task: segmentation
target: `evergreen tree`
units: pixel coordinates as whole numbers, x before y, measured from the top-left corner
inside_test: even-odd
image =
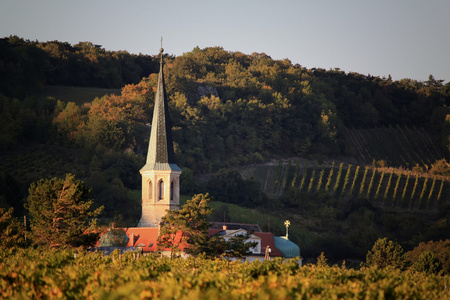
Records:
[[[197,194],[190,200],[179,210],[172,210],[168,211],[161,221],[162,225],[158,239],[158,244],[159,250],[170,249],[172,258],[180,251],[182,246],[188,246],[185,249],[186,253],[197,255],[208,251],[208,229],[211,225],[207,220],[207,216],[212,213],[209,203],[211,200],[208,194]]]
[[[225,244],[225,250],[223,253],[225,256],[233,258],[244,259],[246,256],[251,254],[250,248],[257,246],[257,242],[245,242],[250,238],[252,234],[248,232],[245,234],[240,234],[233,237],[228,240]],[[212,247],[217,248],[217,245],[213,244]]]
[[[366,260],[366,265],[370,267],[375,266],[379,268],[393,267],[395,268],[404,269],[406,265],[407,258],[402,247],[398,244],[392,241],[388,241],[387,238],[377,240],[371,250],[367,253]]]
[[[12,215],[14,209],[11,207],[7,212],[4,208],[0,208],[0,238],[1,242],[0,247],[8,248],[16,246],[23,247],[27,245],[26,238],[26,234],[24,225],[17,219]]]
[[[64,179],[55,177],[51,179],[41,179],[36,183],[32,183],[29,189],[29,194],[26,206],[31,217],[31,226],[33,242],[39,245],[47,245],[52,248],[56,248],[68,246],[76,247],[84,245],[92,245],[98,238],[98,234],[92,232],[96,223],[96,217],[103,211],[103,206],[92,211],[93,200],[89,199],[90,191],[82,181],[76,180],[74,175],[67,173]]]

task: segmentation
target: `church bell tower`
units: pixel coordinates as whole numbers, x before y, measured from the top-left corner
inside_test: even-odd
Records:
[[[163,72],[163,50],[161,47],[160,52],[161,59],[160,64],[160,69],[156,93],[149,145],[146,163],[140,171],[142,178],[142,215],[137,227],[157,227],[167,210],[179,209],[180,177],[182,170],[175,164],[174,157],[174,153],[170,119]]]

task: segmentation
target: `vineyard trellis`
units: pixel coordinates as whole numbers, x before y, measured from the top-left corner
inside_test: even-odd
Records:
[[[398,170],[393,168],[376,168],[372,166],[364,166],[364,172],[359,165],[339,163],[339,168],[336,168],[337,163],[320,164],[316,161],[312,164],[305,162],[302,166],[298,163],[286,162],[279,164],[276,171],[277,175],[273,185],[275,193],[279,195],[287,188],[295,189],[308,194],[324,193],[337,198],[346,199],[354,197],[364,198],[383,207],[403,207],[411,209],[436,209],[449,193],[450,184],[448,178],[435,176],[431,179],[426,175],[414,172]]]

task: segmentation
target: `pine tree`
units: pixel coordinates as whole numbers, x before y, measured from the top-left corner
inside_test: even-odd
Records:
[[[166,215],[162,217],[162,224],[158,239],[158,244],[159,250],[170,249],[171,253],[171,257],[175,256],[184,246],[189,245],[185,250],[188,254],[197,255],[210,250],[208,242],[208,229],[210,224],[207,220],[207,216],[213,212],[209,204],[211,200],[208,194],[197,194],[190,200],[179,210],[173,210],[167,211]]]
[[[24,247],[27,245],[25,228],[22,222],[16,219],[12,214],[14,209],[11,207],[7,212],[4,208],[0,208],[0,238],[1,242],[0,244],[0,248],[9,248],[17,246],[20,247]]]
[[[90,191],[82,181],[76,180],[74,175],[67,173],[65,178],[40,179],[37,183],[32,183],[29,189],[29,194],[26,206],[28,208],[31,218],[31,226],[33,242],[36,244],[47,245],[52,248],[57,248],[65,246],[77,247],[83,245],[92,245],[98,238],[98,234],[94,233],[96,222],[96,217],[103,211],[103,206],[94,210],[90,210],[95,201],[89,199]]]
[[[405,269],[407,262],[407,257],[402,247],[398,244],[385,238],[381,239],[380,237],[375,243],[371,250],[367,253],[366,260],[366,265],[370,267],[375,266],[378,268],[383,268],[392,267],[400,269]]]

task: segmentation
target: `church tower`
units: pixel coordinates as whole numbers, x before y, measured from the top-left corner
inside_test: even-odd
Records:
[[[162,56],[163,50],[161,47],[160,52],[161,58],[160,65],[160,69],[156,93],[149,145],[146,163],[140,171],[142,178],[142,215],[137,227],[157,227],[167,210],[179,209],[180,176],[183,171],[174,163],[174,153],[170,119],[163,72],[163,60]]]

